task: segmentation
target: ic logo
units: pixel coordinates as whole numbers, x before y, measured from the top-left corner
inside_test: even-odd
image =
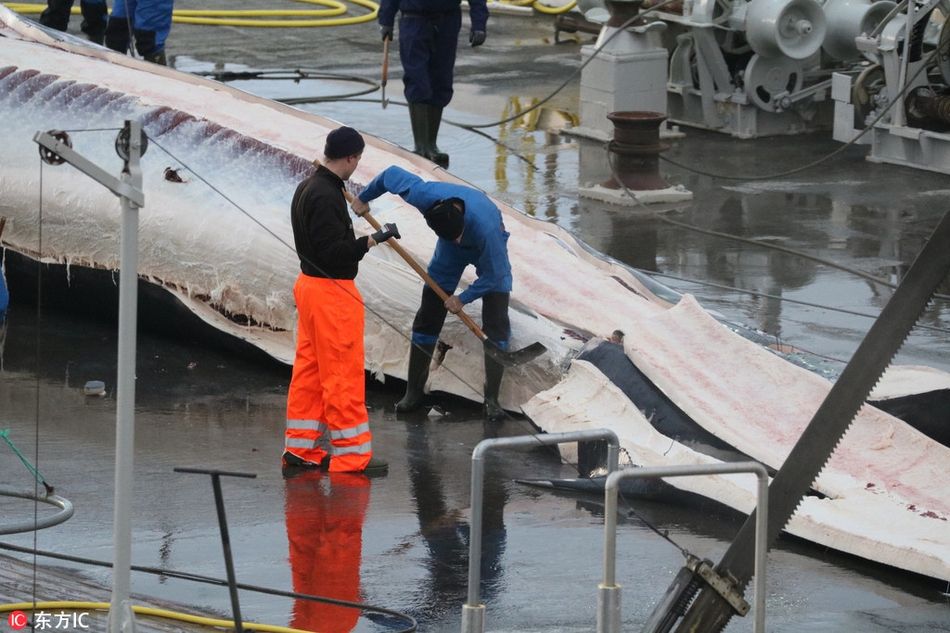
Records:
[[[26,614],[22,611],[14,611],[9,614],[8,621],[9,625],[15,630],[23,630],[28,624],[28,619]]]

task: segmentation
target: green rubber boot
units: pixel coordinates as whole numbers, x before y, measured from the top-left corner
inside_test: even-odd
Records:
[[[449,165],[449,155],[438,149],[437,142],[437,138],[442,118],[443,108],[429,105],[426,111],[428,126],[428,158],[446,170]]]
[[[429,158],[429,122],[427,108],[427,104],[417,103],[409,103],[408,105],[413,136],[415,154]]]
[[[427,345],[421,345],[413,343],[410,348],[410,354],[408,367],[407,388],[405,395],[395,406],[396,412],[409,412],[414,411],[422,405],[425,396],[424,389],[428,377],[430,362],[435,348],[435,344]]]
[[[502,420],[505,414],[498,401],[501,383],[505,367],[486,354],[485,359],[484,408],[486,419],[492,422],[496,422]]]

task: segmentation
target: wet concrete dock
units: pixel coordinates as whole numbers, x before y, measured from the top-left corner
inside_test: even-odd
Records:
[[[94,604],[110,604],[111,590],[101,584],[87,581],[73,571],[54,568],[48,565],[36,566],[30,563],[0,555],[0,605],[27,603],[19,609],[27,615],[36,630],[107,631],[108,610],[92,608]],[[136,619],[136,630],[142,633],[167,633],[208,630],[206,626],[147,615],[139,615]],[[133,603],[137,606],[189,616],[226,620],[230,617],[225,614],[212,614],[134,594]],[[58,603],[77,602],[76,608],[61,606],[48,606],[43,603]],[[12,611],[0,614],[11,630],[16,630],[9,618]]]
[[[368,397],[375,446],[390,462],[390,475],[378,479],[280,471],[288,367],[145,332],[139,342],[133,563],[223,579],[225,570],[209,478],[173,472],[181,466],[256,473],[256,480],[225,480],[223,487],[239,583],[354,600],[410,614],[424,631],[458,631],[466,593],[471,452],[483,438],[533,433],[531,422],[515,415],[498,426],[485,425],[476,404],[440,397],[445,417],[391,413],[402,385],[370,382]],[[847,269],[897,280],[950,202],[946,176],[864,161],[865,150],[852,147],[815,171],[760,181],[752,176],[782,173],[841,148],[827,133],[744,141],[690,129],[665,153],[685,168],[662,163],[666,177],[694,192],[694,202],[661,215],[583,200],[577,187],[608,178],[602,144],[558,131],[578,109],[577,80],[548,102],[541,117],[488,128],[479,133],[447,123],[439,143],[452,157],[451,171],[530,214],[568,227],[594,247],[632,266],[653,272],[677,291],[694,293],[703,304],[798,347],[847,361],[890,292]],[[115,397],[89,398],[81,390],[87,379],[115,385],[115,328],[14,299],[0,361],[0,426],[77,511],[73,518],[55,529],[1,538],[1,542],[103,562],[111,559]],[[603,552],[602,498],[551,493],[517,483],[515,479],[576,476],[576,470],[548,449],[492,456],[486,488],[487,536],[481,588],[489,631],[592,631]],[[768,631],[950,631],[947,586],[783,538],[769,556]],[[485,47],[460,52],[456,99],[445,115],[452,123],[481,124],[500,120],[550,95],[580,64],[580,49],[593,35],[555,35],[551,16],[493,16]],[[168,44],[171,62],[184,70],[315,68],[340,75],[378,80],[382,50],[375,22],[328,28],[284,29],[175,25]],[[621,523],[618,581],[624,586],[624,623],[634,630],[643,622],[681,565],[683,549],[716,560],[742,521],[710,501],[684,505],[628,500]],[[312,608],[301,600],[241,590],[244,620],[313,630],[380,631],[404,627],[397,619]],[[318,102],[299,106],[408,147],[411,137],[393,53],[386,110],[375,92],[354,100]],[[227,588],[154,574],[134,573],[133,593],[218,618],[230,612]],[[900,361],[950,368],[947,310],[936,303],[902,351]],[[69,600],[107,600],[111,574],[105,567],[40,557],[39,563],[66,567],[68,577],[37,575]],[[33,556],[7,552],[26,566],[0,565],[2,600],[30,601]],[[3,483],[31,489],[34,481],[13,454],[0,450]],[[247,82],[245,88],[274,97],[298,96],[317,87],[289,82]],[[34,512],[31,504],[0,498],[0,518]],[[224,0],[176,2],[176,8],[224,7]],[[354,82],[339,78],[319,90],[352,91]],[[769,243],[808,253],[810,260],[767,248]],[[751,622],[735,618],[727,631],[750,631]]]

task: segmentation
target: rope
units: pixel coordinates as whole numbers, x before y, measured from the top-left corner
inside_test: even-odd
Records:
[[[21,461],[37,482],[42,484],[45,488],[48,494],[52,494],[54,490],[46,481],[44,477],[34,465],[26,459],[9,438],[10,429],[0,431],[0,437],[2,437]]]

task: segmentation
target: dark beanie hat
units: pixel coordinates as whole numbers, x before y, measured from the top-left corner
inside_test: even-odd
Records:
[[[429,207],[424,214],[427,224],[439,237],[453,242],[462,234],[464,227],[464,202],[458,198],[450,198],[438,201]]]
[[[356,155],[362,152],[365,146],[365,143],[361,135],[353,128],[344,126],[332,131],[327,135],[324,153],[325,157],[329,159],[338,159]]]

